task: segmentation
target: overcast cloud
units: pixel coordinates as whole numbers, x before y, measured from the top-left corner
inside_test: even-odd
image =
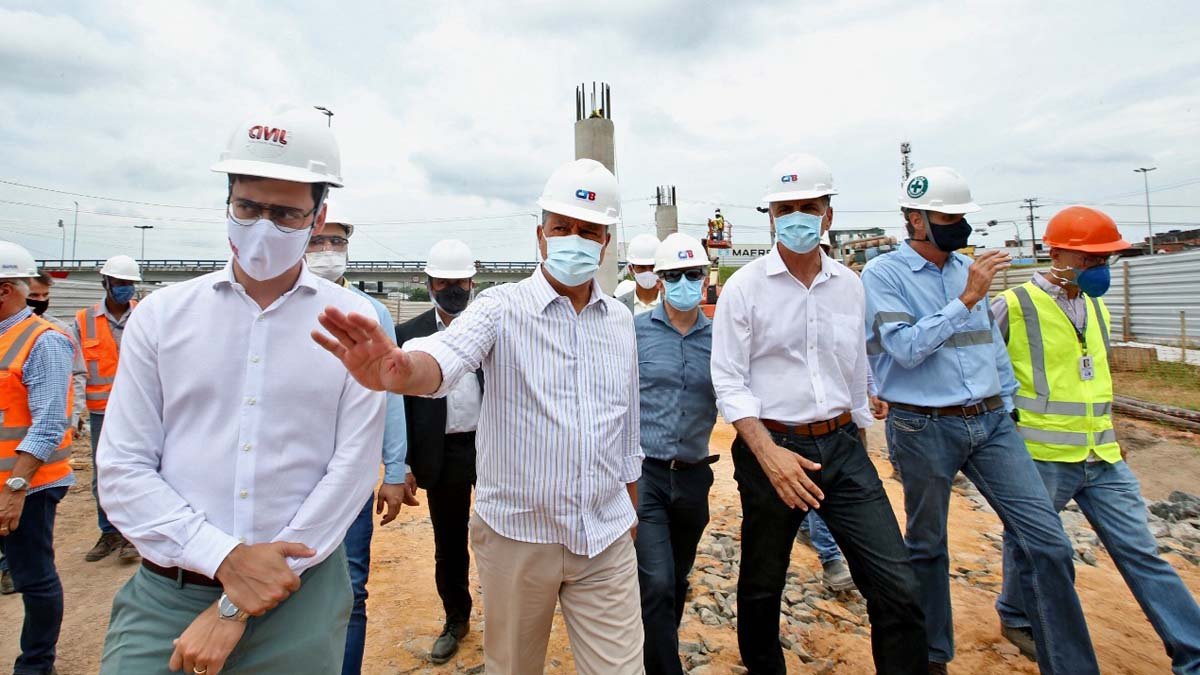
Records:
[[[37,257],[58,258],[62,218],[69,230],[79,201],[78,257],[140,254],[138,225],[151,224],[145,255],[152,258],[225,258],[223,177],[208,171],[239,120],[281,102],[328,106],[342,147],[346,188],[333,193],[341,218],[361,224],[350,254],[357,259],[422,259],[433,241],[452,235],[469,242],[478,259],[532,259],[534,202],[548,173],[573,156],[574,86],[597,79],[611,84],[626,238],[653,229],[650,199],[657,184],[676,185],[684,231],[694,232],[718,204],[736,225],[736,242],[766,242],[766,218],[754,212],[772,164],[790,151],[812,151],[832,165],[838,189],[834,227],[898,226],[899,142],[910,141],[916,165],[954,165],[969,179],[977,201],[992,204],[975,219],[1020,220],[1019,199],[1039,196],[1044,219],[1067,202],[1106,204],[1131,239],[1146,235],[1140,166],[1158,166],[1150,175],[1156,232],[1200,222],[1200,3],[1110,0],[1083,2],[684,2],[680,1],[391,3],[137,2],[0,2],[0,180],[101,197],[196,208],[180,209],[79,197],[0,183],[0,235],[26,245]],[[1000,232],[974,242],[999,244],[1012,228],[1002,224]]]

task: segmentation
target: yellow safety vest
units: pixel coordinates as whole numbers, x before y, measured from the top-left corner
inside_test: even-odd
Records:
[[[1113,464],[1121,459],[1111,417],[1113,394],[1108,360],[1109,344],[1109,312],[1099,298],[1089,298],[1086,304],[1086,324],[1082,339],[1071,321],[1051,296],[1032,282],[1002,292],[1008,308],[1009,324],[1008,350],[1019,386],[1014,402],[1019,412],[1018,429],[1035,461],[1076,462],[1085,460],[1091,452]],[[1092,357],[1094,377],[1089,380],[1082,380],[1079,361],[1084,355]]]

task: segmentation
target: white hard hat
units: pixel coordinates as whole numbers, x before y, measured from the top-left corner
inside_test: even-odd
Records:
[[[474,259],[469,248],[464,242],[454,239],[447,239],[435,243],[429,253],[423,272],[430,278],[453,279],[463,279],[473,277],[476,273]]]
[[[627,293],[634,291],[637,286],[636,282],[634,280],[626,279],[618,283],[613,293],[613,297],[619,297]]]
[[[772,167],[770,180],[763,201],[767,203],[813,198],[837,194],[834,188],[831,168],[818,158],[804,153],[795,153],[783,159]]]
[[[655,256],[656,251],[660,243],[655,235],[646,233],[635,236],[628,244],[626,257],[629,264],[634,265],[654,265],[656,261]]]
[[[699,240],[686,234],[676,232],[668,236],[657,248],[655,254],[655,272],[676,269],[683,269],[697,267],[707,267],[709,263],[704,248]]]
[[[281,112],[256,116],[236,128],[218,162],[211,167],[212,171],[230,174],[253,176],[303,183],[326,183],[334,187],[342,187],[339,149],[336,139],[320,114],[304,109],[292,109]]]
[[[337,208],[332,200],[326,199],[325,204],[326,210],[325,225],[335,224],[345,229],[345,235],[348,239],[353,235],[354,229],[354,225],[343,220],[338,220],[342,215],[341,209]]]
[[[608,226],[618,223],[620,219],[620,201],[618,184],[615,176],[599,162],[589,159],[578,159],[561,166],[548,179],[537,205],[546,211],[585,221]]]
[[[973,201],[967,181],[955,170],[948,167],[930,167],[913,173],[905,184],[899,205],[904,208],[933,211],[949,214],[962,214],[978,212],[982,209]]]
[[[30,278],[39,276],[34,258],[24,247],[12,242],[0,241],[0,278]]]
[[[139,265],[132,257],[125,255],[115,255],[106,260],[100,271],[101,275],[123,280],[136,281],[142,281]]]

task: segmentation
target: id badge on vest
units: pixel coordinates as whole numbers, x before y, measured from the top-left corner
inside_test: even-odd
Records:
[[[1081,381],[1089,381],[1093,380],[1095,376],[1094,369],[1094,360],[1092,356],[1088,355],[1084,355],[1079,358],[1079,372]]]

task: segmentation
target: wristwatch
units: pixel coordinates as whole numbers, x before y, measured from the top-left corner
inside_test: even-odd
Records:
[[[11,477],[5,481],[4,485],[14,492],[18,492],[27,490],[29,486],[29,482],[27,479],[19,477]]]
[[[218,606],[218,614],[221,619],[240,622],[246,622],[250,615],[246,612],[240,609],[229,599],[227,595],[223,594],[219,597]]]

